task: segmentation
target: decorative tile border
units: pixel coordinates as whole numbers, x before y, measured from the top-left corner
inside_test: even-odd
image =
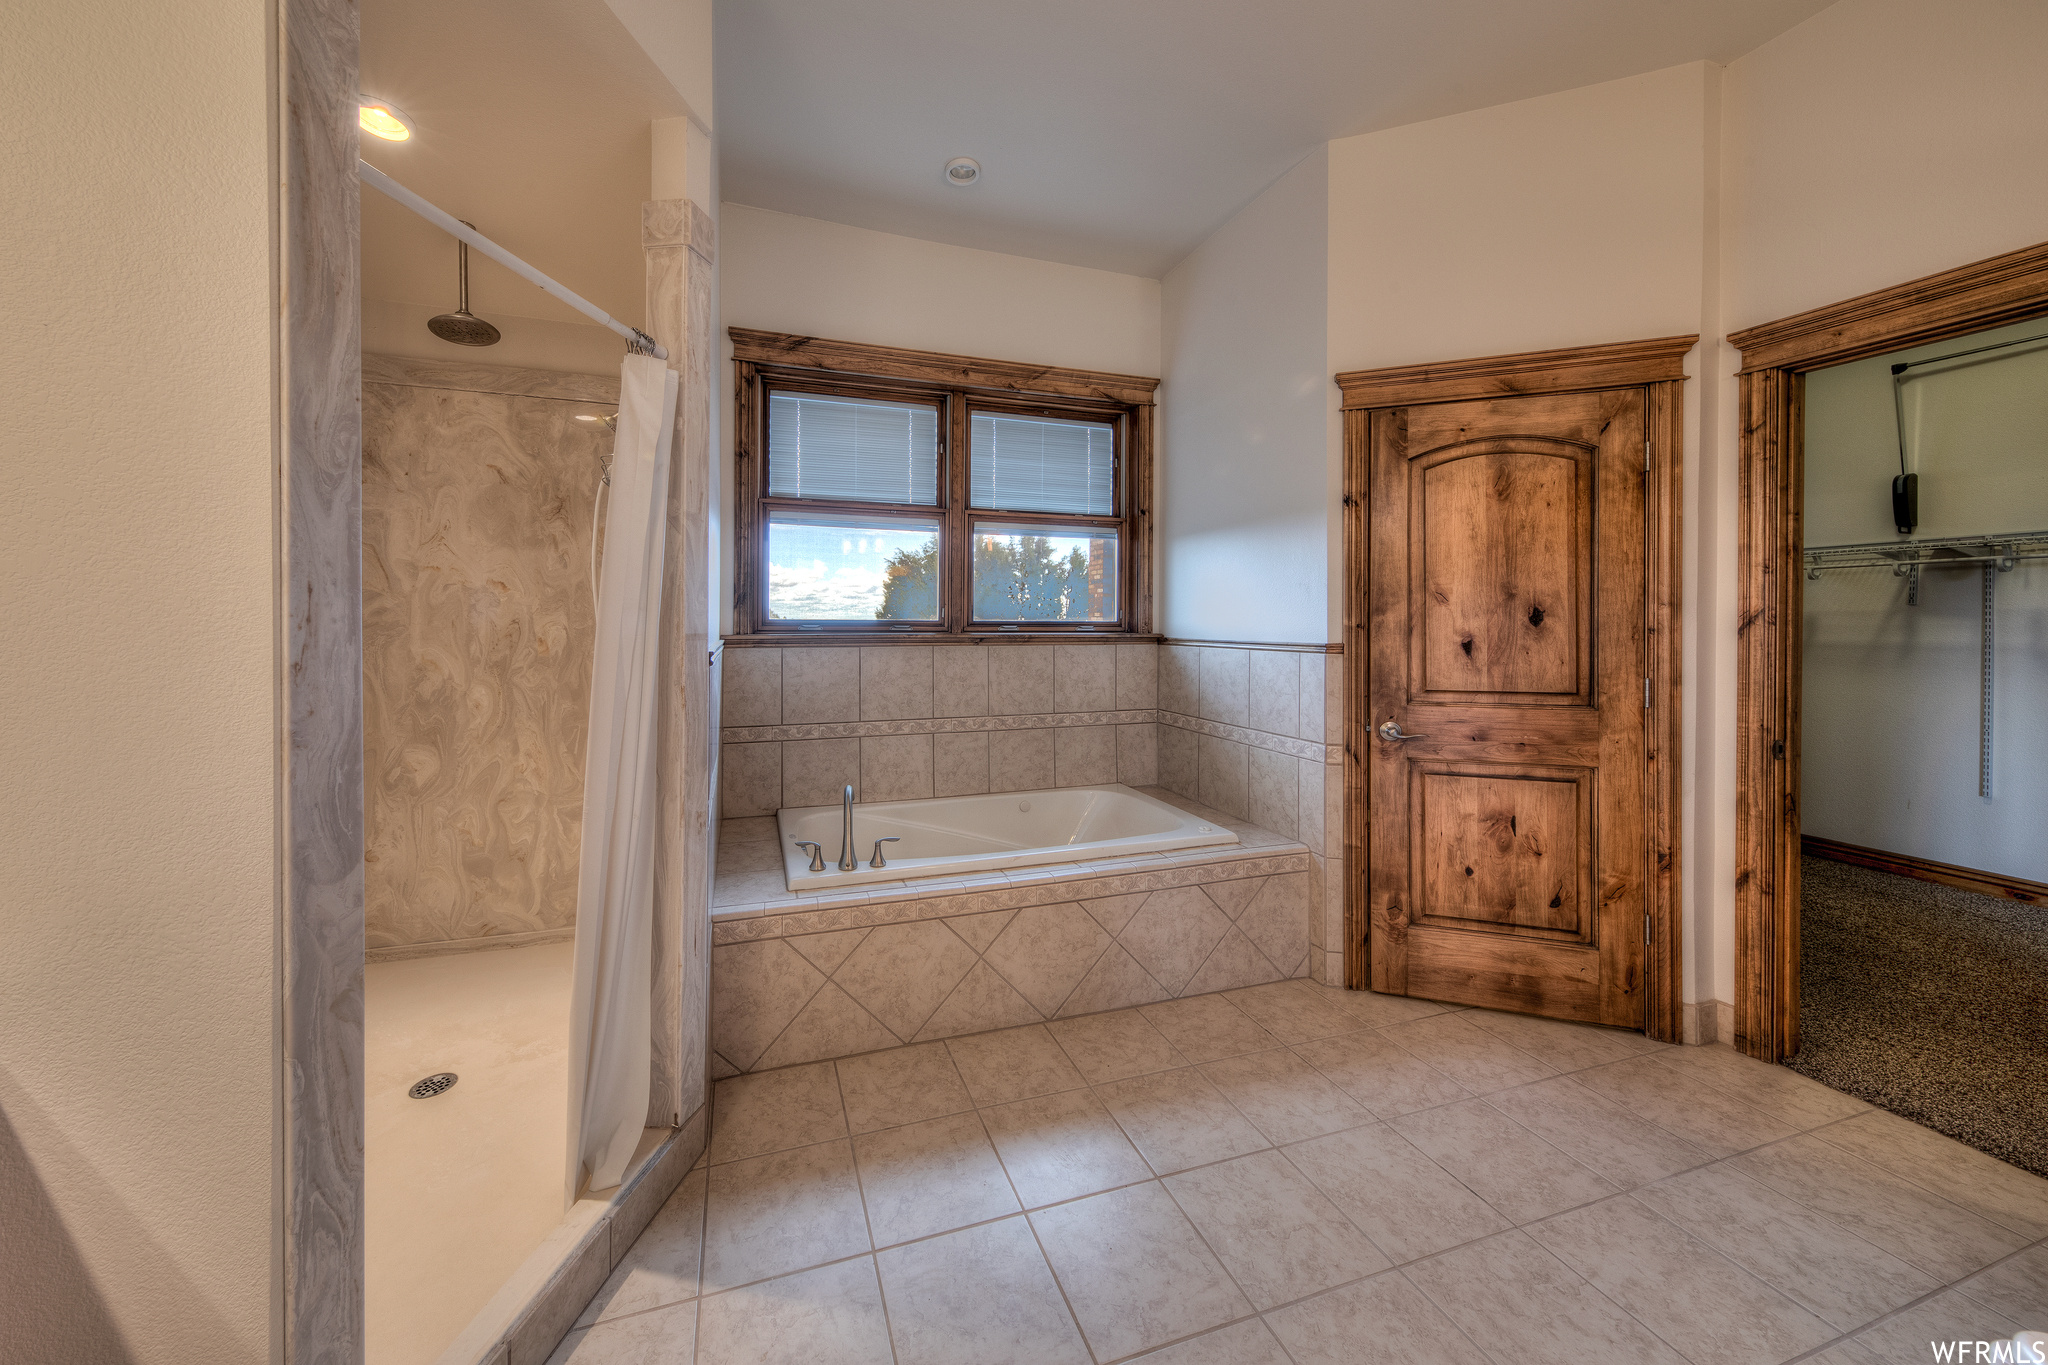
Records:
[[[1071,865],[1021,885],[1016,881],[971,890],[953,884],[922,895],[906,895],[901,888],[829,904],[779,903],[767,906],[721,907],[713,911],[713,944],[721,945],[1015,909],[1079,899],[1089,899],[1162,890],[1214,881],[1311,871],[1310,854],[1302,844],[1283,844],[1184,861],[1175,865],[1126,868],[1087,863],[1087,872],[1076,875]]]
[[[819,739],[1125,725],[1156,722],[1160,713],[1149,709],[995,716],[977,716],[841,722],[723,728],[720,733],[723,743],[755,743]]]
[[[1155,712],[1157,723],[1299,758],[1333,765],[1342,764],[1342,746],[1321,744],[1311,741],[1223,723],[1161,709]]]
[[[820,739],[1126,725],[1158,723],[1294,757],[1332,764],[1342,763],[1342,746],[1324,744],[1159,709],[997,716],[951,717],[722,728],[723,743],[759,743]]]
[[[1177,637],[1162,637],[1161,644],[1180,647],[1232,649],[1249,651],[1343,656],[1344,646],[1340,643],[1306,643],[1260,642],[1211,640]]]

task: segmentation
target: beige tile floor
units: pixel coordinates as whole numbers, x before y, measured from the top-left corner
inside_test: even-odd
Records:
[[[598,1294],[552,1365],[1062,1365],[1135,1359],[1166,1365],[1680,1362],[1729,1365],[1809,1359],[1828,1365],[1927,1360],[1931,1338],[1997,1338],[2048,1325],[2048,1182],[1725,1047],[1669,1048],[1626,1033],[1288,982],[735,1078],[718,1085],[710,1150]]]

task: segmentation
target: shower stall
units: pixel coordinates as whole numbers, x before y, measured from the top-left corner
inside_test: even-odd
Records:
[[[594,625],[592,564],[617,380],[368,355],[364,357],[363,554],[366,871],[366,1288],[371,1360],[383,1365],[430,1363],[562,1218],[572,957]],[[457,1079],[446,1091],[415,1099],[414,1083],[451,1072]]]
[[[653,342],[546,282],[633,342],[621,376],[563,373],[459,359],[363,354],[362,528],[365,924],[365,1299],[368,1365],[465,1365],[549,1350],[594,1288],[588,1276],[622,1253],[702,1148],[707,1107],[710,676],[703,577],[679,562],[685,541],[702,544],[709,447],[688,403],[708,410],[709,384]],[[709,243],[689,240],[687,203],[649,204],[651,224],[682,222],[683,232],[647,238],[650,327],[709,336],[708,310],[690,284]],[[489,254],[538,275],[487,240],[366,168],[364,179]]]

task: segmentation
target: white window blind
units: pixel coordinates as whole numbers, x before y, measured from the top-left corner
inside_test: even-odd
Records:
[[[1108,516],[1115,513],[1114,484],[1115,428],[1110,424],[1018,417],[983,412],[974,414],[971,423],[971,495],[974,508]]]
[[[772,391],[769,398],[768,474],[770,496],[832,499],[936,505],[938,409],[929,406]]]

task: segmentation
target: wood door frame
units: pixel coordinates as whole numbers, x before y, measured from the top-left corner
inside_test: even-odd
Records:
[[[1739,350],[1739,459],[1734,1042],[1749,1055],[1775,1062],[1797,1051],[1799,1041],[1799,937],[1801,614],[1803,594],[1803,380],[1812,371],[2048,314],[2048,242],[1732,333],[1727,340]]]
[[[1371,747],[1366,701],[1368,532],[1371,415],[1375,410],[1481,399],[1639,387],[1647,389],[1646,423],[1652,445],[1646,490],[1648,661],[1654,706],[1647,747],[1651,801],[1645,911],[1653,937],[1644,957],[1645,1031],[1652,1038],[1677,1042],[1682,1036],[1681,834],[1682,799],[1682,612],[1683,362],[1699,337],[1683,336],[1336,374],[1344,418],[1343,470],[1344,706],[1343,884],[1346,985],[1361,990],[1368,981],[1367,762]]]

